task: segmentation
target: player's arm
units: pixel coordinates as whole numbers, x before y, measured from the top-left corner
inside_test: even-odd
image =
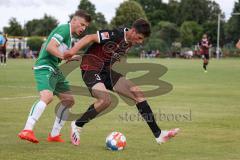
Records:
[[[236,45],[237,48],[240,49],[240,38]]]
[[[51,39],[46,48],[46,49],[48,52],[56,57],[61,58],[59,59],[63,59],[63,54],[59,51],[58,46],[59,48],[59,44],[55,39]]]
[[[100,43],[99,38],[97,34],[90,34],[92,35],[87,35],[82,38],[76,43],[75,43],[74,47],[64,53],[64,59],[68,59],[72,57],[74,55],[80,50],[89,44],[92,43],[97,42],[95,43]]]
[[[212,47],[212,43],[209,43],[208,46],[208,48],[211,48]]]

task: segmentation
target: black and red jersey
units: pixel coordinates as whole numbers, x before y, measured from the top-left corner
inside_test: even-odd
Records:
[[[98,37],[99,39],[99,43],[93,43],[88,49],[84,55],[82,59],[81,68],[83,70],[102,70],[102,69],[111,67],[116,61],[119,61],[122,56],[126,54],[127,50],[132,46],[128,43],[127,44],[126,36],[126,32],[129,30],[126,28],[116,28],[118,29],[110,30],[101,30],[97,32]]]
[[[208,39],[204,38],[199,42],[200,49],[201,48],[203,50],[209,50],[209,49],[211,45],[210,41]]]

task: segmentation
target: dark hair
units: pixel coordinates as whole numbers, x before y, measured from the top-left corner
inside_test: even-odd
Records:
[[[92,20],[90,15],[84,10],[80,9],[81,10],[76,11],[74,15],[75,16],[81,17],[85,19],[86,21],[90,23],[91,21]]]
[[[151,33],[150,25],[146,20],[142,19],[138,19],[133,23],[132,27],[136,29],[137,32],[144,35],[144,37],[149,37]]]

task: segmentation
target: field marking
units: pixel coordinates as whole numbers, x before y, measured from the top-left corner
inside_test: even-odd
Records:
[[[0,85],[1,88],[23,88],[21,89],[31,88],[31,89],[36,87],[24,86],[16,86],[4,85]]]
[[[26,96],[24,97],[4,97],[0,98],[0,100],[8,100],[21,99],[35,98],[40,97],[38,96]]]

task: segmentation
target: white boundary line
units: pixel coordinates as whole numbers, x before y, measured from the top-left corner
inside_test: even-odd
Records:
[[[4,97],[0,98],[0,100],[8,100],[21,99],[35,98],[40,97],[38,96],[26,96],[24,97]]]
[[[31,88],[31,89],[34,88],[36,87],[26,86],[16,86],[4,85],[0,85],[1,88],[24,88],[22,89]]]

